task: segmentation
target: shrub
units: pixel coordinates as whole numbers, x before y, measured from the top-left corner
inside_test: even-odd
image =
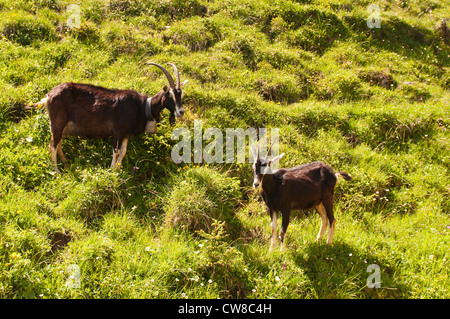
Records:
[[[197,232],[203,239],[200,245],[200,258],[199,273],[214,282],[217,286],[221,288],[221,298],[242,298],[246,296],[247,292],[247,287],[249,280],[249,275],[246,269],[242,253],[228,243],[227,239],[228,235],[224,227],[225,221],[220,222],[214,219],[211,225],[212,227],[211,231],[207,233],[202,230]]]

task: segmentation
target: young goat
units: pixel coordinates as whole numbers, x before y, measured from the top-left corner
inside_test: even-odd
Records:
[[[329,229],[327,243],[331,245],[335,230],[335,219],[333,213],[333,199],[334,189],[337,181],[337,177],[342,177],[346,180],[352,180],[351,176],[344,172],[340,172],[334,173],[332,169],[322,162],[315,162],[306,164],[288,169],[279,169],[272,172],[271,165],[281,159],[284,155],[284,153],[272,159],[267,156],[260,159],[259,150],[259,144],[257,151],[253,144],[252,149],[254,160],[253,168],[254,174],[254,179],[253,186],[256,188],[261,185],[261,194],[268,208],[271,219],[272,232],[270,250],[276,243],[277,221],[276,211],[281,211],[282,215],[282,225],[280,233],[281,245],[281,250],[283,250],[285,245],[285,237],[289,221],[291,210],[299,210],[315,208],[321,217],[321,226],[317,238],[318,241],[325,233],[329,225]]]
[[[144,132],[151,133],[156,133],[156,124],[160,119],[160,113],[165,108],[170,111],[169,121],[173,125],[175,118],[184,115],[182,100],[183,93],[181,89],[187,81],[180,83],[180,75],[175,65],[170,63],[175,72],[177,80],[176,84],[168,71],[163,67],[155,63],[147,63],[161,69],[168,79],[170,87],[165,85],[162,91],[151,97],[129,90],[114,90],[86,84],[68,83],[61,84],[52,89],[41,101],[30,106],[44,105],[49,115],[52,136],[49,148],[56,172],[60,173],[57,164],[57,153],[65,165],[66,160],[61,148],[62,140],[67,136],[78,136],[84,138],[105,138],[113,135],[113,156],[111,168],[120,167],[122,160],[125,155],[129,139]]]

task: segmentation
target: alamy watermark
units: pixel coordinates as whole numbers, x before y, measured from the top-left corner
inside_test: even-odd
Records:
[[[67,8],[67,12],[70,14],[66,22],[67,25],[69,29],[75,28],[79,28],[81,24],[81,10],[79,5],[75,4],[69,4]]]
[[[200,163],[204,162],[209,163],[246,163],[246,159],[248,154],[249,162],[253,162],[253,157],[250,145],[258,142],[261,154],[266,154],[270,146],[271,156],[277,156],[279,151],[279,128],[258,128],[258,129],[251,127],[244,130],[243,128],[225,128],[225,135],[221,129],[213,127],[203,130],[203,125],[201,120],[194,120],[194,126],[193,133],[187,128],[178,128],[173,131],[171,139],[179,141],[172,149],[171,154],[172,161],[177,164],[182,163]]]
[[[367,267],[367,272],[370,273],[371,273],[368,277],[366,281],[368,289],[369,288],[381,288],[381,273],[380,266],[375,264],[372,264]]]
[[[66,281],[65,286],[70,289],[76,289],[81,288],[81,270],[79,266],[75,264],[72,264],[68,266],[67,271],[69,273],[69,277]]]
[[[366,21],[367,27],[371,29],[376,28],[381,28],[381,11],[379,5],[375,4],[371,4],[367,7],[367,11],[369,14],[369,16]]]

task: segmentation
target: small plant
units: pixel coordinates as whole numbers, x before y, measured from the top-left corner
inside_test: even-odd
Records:
[[[211,226],[212,228],[210,234],[200,229],[197,233],[202,239],[199,244],[200,248],[200,258],[199,272],[206,278],[210,278],[211,281],[215,282],[217,286],[221,288],[221,298],[244,298],[248,289],[248,270],[246,269],[242,254],[235,247],[231,246],[228,240],[228,235],[225,230],[225,222],[213,219]]]

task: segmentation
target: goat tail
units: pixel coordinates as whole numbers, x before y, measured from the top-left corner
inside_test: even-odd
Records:
[[[341,177],[346,180],[348,181],[352,181],[353,178],[347,173],[345,172],[340,171],[342,172],[339,172],[335,173],[336,177],[339,179]]]
[[[23,109],[27,110],[31,109],[36,108],[36,107],[40,109],[41,108],[44,106],[46,107],[47,105],[48,98],[46,95],[44,98],[39,101],[40,102],[34,103],[30,102],[29,104],[25,105],[25,108]]]

